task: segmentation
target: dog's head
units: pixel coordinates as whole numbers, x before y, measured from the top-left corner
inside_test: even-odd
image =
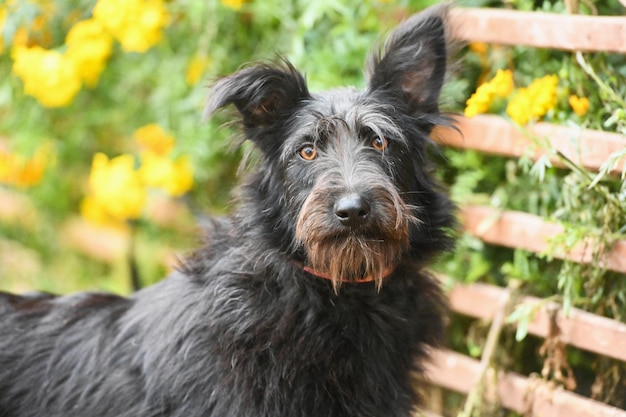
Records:
[[[207,110],[208,114],[233,103],[240,112],[245,137],[255,143],[263,156],[258,169],[244,187],[248,216],[265,225],[264,229],[275,243],[312,273],[331,278],[336,289],[342,281],[374,280],[380,285],[406,254],[416,261],[424,261],[447,245],[448,239],[444,229],[452,224],[451,205],[432,179],[426,151],[433,126],[449,122],[439,111],[438,101],[446,70],[447,53],[446,30],[447,6],[438,6],[414,16],[402,23],[389,38],[383,49],[372,54],[367,65],[367,87],[362,91],[348,88],[313,94],[309,92],[304,77],[285,61],[272,65],[259,65],[244,69],[217,82],[212,89]]]

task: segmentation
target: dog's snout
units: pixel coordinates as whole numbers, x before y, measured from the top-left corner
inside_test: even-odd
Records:
[[[371,208],[367,200],[363,196],[356,194],[348,194],[338,198],[334,206],[334,212],[339,221],[344,225],[350,227],[356,227],[362,225],[367,221]]]

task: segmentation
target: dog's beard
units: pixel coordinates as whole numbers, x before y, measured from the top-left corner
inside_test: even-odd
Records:
[[[394,267],[403,245],[399,245],[398,242],[374,241],[354,236],[349,236],[345,238],[305,242],[308,262],[312,269],[320,274],[330,277],[334,288],[337,290],[343,281],[355,281],[366,278],[373,279],[379,289],[385,277]]]
[[[297,242],[305,249],[307,257],[307,266],[318,274],[329,277],[336,292],[343,282],[356,281],[364,279],[373,280],[379,290],[386,276],[392,272],[401,256],[408,247],[409,239],[409,224],[419,222],[397,193],[382,190],[375,192],[376,212],[365,227],[356,230],[348,229],[337,222],[332,213],[332,195],[337,194],[323,189],[313,190],[305,201],[299,215],[296,231]]]

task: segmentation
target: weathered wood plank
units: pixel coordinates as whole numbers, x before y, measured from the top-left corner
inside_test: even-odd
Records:
[[[547,221],[538,216],[518,211],[504,211],[484,206],[466,206],[461,209],[461,218],[465,230],[474,236],[488,243],[513,248],[520,248],[540,254],[549,248],[549,240],[564,232],[563,225]],[[602,267],[619,272],[626,273],[626,240],[618,240],[606,254],[602,262]],[[553,256],[560,259],[566,259],[582,263],[588,263],[592,261],[591,245],[581,244],[567,252],[555,252]]]
[[[591,352],[626,362],[626,324],[618,321],[592,314],[576,308],[571,308],[567,317],[562,310],[557,311],[556,322],[559,328],[561,341],[569,345]],[[472,317],[488,320],[492,319],[496,314],[498,307],[506,296],[506,289],[486,284],[476,283],[467,285],[461,284],[454,285],[448,294],[450,306],[455,312]],[[533,319],[528,324],[528,332],[533,335],[545,338],[549,334],[550,324],[550,316],[548,308],[555,305],[534,297],[524,297],[521,302],[525,305],[536,307]]]
[[[496,392],[499,400],[504,407],[528,416],[539,417],[626,417],[626,411],[604,404],[551,385],[540,380],[533,380],[511,372],[500,372],[497,378]],[[433,352],[431,365],[427,369],[427,374],[432,383],[457,392],[468,393],[475,385],[480,367],[480,362],[455,352],[440,350]]]
[[[623,150],[626,146],[626,136],[615,133],[555,125],[550,123],[540,122],[528,127],[526,133],[512,123],[499,116],[493,115],[481,115],[471,118],[457,117],[457,126],[461,130],[462,135],[452,129],[440,128],[434,134],[433,139],[443,145],[480,151],[486,153],[511,157],[527,156],[536,160],[547,153],[546,148],[538,145],[548,140],[552,147],[574,162],[580,164],[591,171],[597,171],[612,153]],[[622,158],[612,170],[615,174],[621,172],[626,164],[626,158]],[[560,159],[552,155],[550,159],[555,166],[562,166]]]
[[[573,51],[597,51],[626,53],[626,18],[619,16],[597,16],[565,15],[537,12],[527,12],[511,10],[479,8],[459,8],[453,16],[454,20],[453,27],[457,28],[456,36],[463,40],[500,44],[529,46],[534,47],[559,49]]]

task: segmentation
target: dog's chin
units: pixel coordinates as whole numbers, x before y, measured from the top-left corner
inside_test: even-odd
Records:
[[[406,248],[405,242],[369,234],[351,233],[335,234],[324,238],[310,239],[305,239],[303,243],[307,256],[307,266],[319,274],[330,278],[336,292],[342,283],[351,282],[374,281],[378,289],[380,289],[386,277],[393,271],[398,260]]]

